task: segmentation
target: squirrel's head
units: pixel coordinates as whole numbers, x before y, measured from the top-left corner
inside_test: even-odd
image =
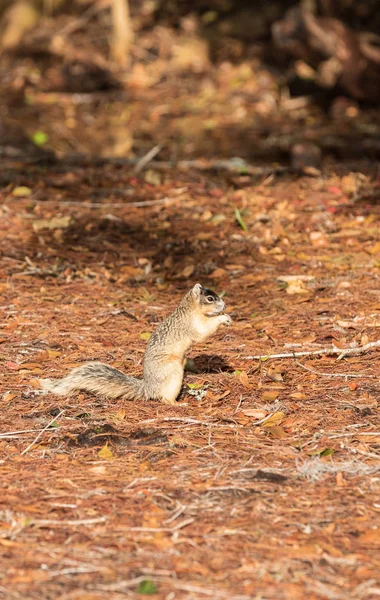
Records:
[[[209,289],[203,287],[198,283],[192,288],[191,292],[204,315],[210,317],[216,316],[222,313],[226,309],[225,303],[216,293]]]

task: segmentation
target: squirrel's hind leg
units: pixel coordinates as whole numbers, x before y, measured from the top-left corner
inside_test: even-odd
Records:
[[[169,377],[164,380],[161,384],[159,396],[163,403],[172,405],[176,404],[176,400],[180,392],[182,386],[183,376],[183,370],[182,366],[178,363],[178,367],[173,371]]]

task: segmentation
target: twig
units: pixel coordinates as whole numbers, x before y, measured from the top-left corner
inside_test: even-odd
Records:
[[[27,453],[35,444],[46,430],[65,412],[65,409],[62,409],[59,414],[54,417],[53,418],[38,434],[32,443],[31,443],[22,451],[21,455],[23,455]]]
[[[73,575],[85,573],[96,573],[100,571],[102,567],[78,567],[76,568],[66,568],[61,570],[55,571],[49,571],[47,570],[48,575],[51,577],[55,577],[65,575]]]
[[[18,435],[28,433],[36,433],[41,431],[42,432],[44,430],[40,429],[41,430],[35,429],[30,429],[28,430],[23,430],[0,433],[0,439],[3,438],[13,438]]]
[[[186,506],[184,505],[180,505],[180,506],[169,519],[165,520],[164,523],[168,525],[169,524],[175,520],[186,510]]]
[[[194,522],[196,520],[193,518],[189,518],[179,523],[173,527],[130,527],[126,529],[129,531],[147,533],[156,533],[161,532],[174,533],[179,530]]]
[[[267,360],[273,358],[295,358],[304,356],[333,355],[339,354],[338,360],[346,355],[363,353],[374,348],[380,348],[380,339],[374,342],[370,342],[363,346],[354,348],[347,348],[343,349],[337,348],[324,348],[314,351],[306,351],[274,354],[270,355],[258,355],[245,357],[245,360],[252,360],[256,359],[261,360]]]
[[[33,525],[36,526],[65,525],[69,526],[70,525],[89,525],[106,522],[107,518],[105,517],[98,517],[100,518],[84,519],[69,520],[53,519],[47,519],[37,520],[33,521]]]
[[[375,436],[380,437],[380,432],[369,432],[363,431],[359,432],[357,431],[355,432],[345,433],[339,434],[327,435],[326,437],[330,438],[328,439],[333,439],[347,437],[351,437],[364,435]]]
[[[142,157],[139,159],[134,169],[136,173],[138,173],[142,171],[155,157],[161,150],[162,147],[160,145],[156,145],[150,150]]]
[[[362,374],[344,373],[332,373],[320,372],[309,367],[297,361],[296,360],[296,364],[301,367],[310,372],[321,376],[332,377],[358,378],[377,378],[377,376],[373,375]]]
[[[373,452],[368,452],[355,448],[349,448],[346,446],[343,448],[353,454],[359,454],[365,456],[369,458],[374,458],[378,460],[380,460],[380,454],[372,453]]]
[[[162,420],[166,422],[168,421],[172,421],[183,422],[188,424],[192,424],[209,425],[215,423],[212,421],[202,421],[190,418],[172,417],[166,417]]]
[[[129,5],[129,0],[112,0],[111,8],[112,20],[112,29],[113,29],[111,42],[110,44],[112,57],[120,67],[125,67],[128,65],[130,50],[134,35],[131,23]]]
[[[143,207],[155,206],[157,205],[166,204],[172,200],[166,197],[164,198],[155,200],[139,201],[135,202],[113,203],[94,202],[66,201],[59,201],[52,199],[40,199],[34,198],[32,199],[33,203],[42,203],[40,204],[54,203],[60,206],[81,206],[85,208],[93,208],[110,207],[114,208]]]
[[[84,26],[99,12],[105,8],[101,3],[91,5],[88,9],[84,11],[81,17],[71,21],[55,33],[54,38],[59,36],[63,36],[67,37],[76,31]]]

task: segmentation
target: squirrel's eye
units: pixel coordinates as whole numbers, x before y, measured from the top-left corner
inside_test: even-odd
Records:
[[[206,300],[210,303],[214,301],[214,298],[211,296],[207,296]]]

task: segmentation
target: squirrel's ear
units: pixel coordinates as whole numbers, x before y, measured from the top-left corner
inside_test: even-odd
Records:
[[[201,284],[197,283],[198,284],[195,284],[192,290],[193,293],[195,297],[199,297],[200,293],[200,292],[202,288]]]

